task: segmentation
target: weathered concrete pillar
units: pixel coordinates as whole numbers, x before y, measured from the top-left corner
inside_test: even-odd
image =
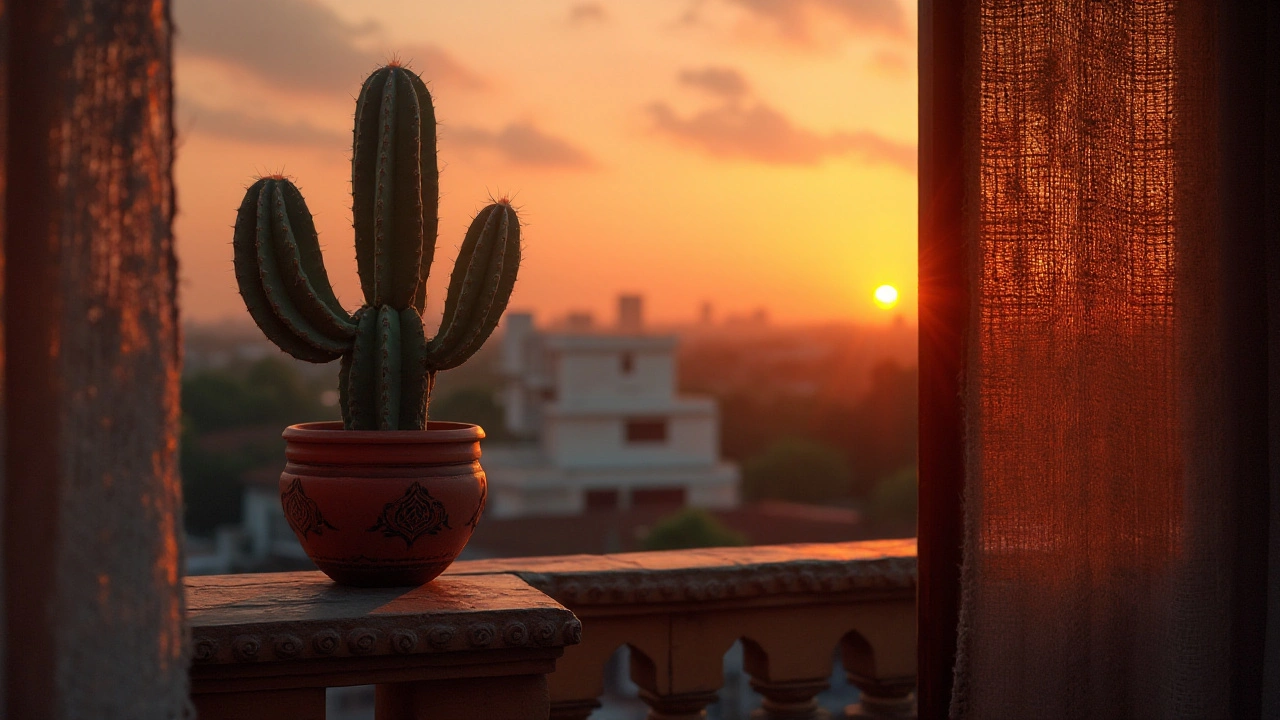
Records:
[[[15,0],[3,4],[4,61],[4,220],[3,224],[4,450],[3,564],[6,662],[4,714],[23,719],[179,717],[188,705],[180,581],[181,495],[176,465],[179,377],[179,339],[172,220],[171,28],[166,0]]]

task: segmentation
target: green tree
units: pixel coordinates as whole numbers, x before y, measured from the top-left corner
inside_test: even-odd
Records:
[[[877,481],[916,461],[918,403],[917,398],[918,370],[914,367],[905,367],[890,359],[875,366],[871,371],[869,391],[852,407],[828,406],[818,413],[813,426],[816,437],[833,446],[845,450],[853,473],[852,493],[859,498],[869,498]]]
[[[918,491],[917,468],[909,465],[881,479],[874,489],[869,506],[870,520],[898,525],[915,523],[917,517]]]
[[[432,420],[472,423],[483,427],[489,440],[500,440],[508,438],[503,408],[494,398],[494,391],[483,387],[465,387],[433,400],[431,406]]]
[[[248,364],[198,373],[184,379],[182,385],[183,432],[181,439],[180,465],[183,481],[186,530],[196,534],[210,534],[219,526],[238,522],[241,516],[242,476],[250,469],[271,464],[283,465],[283,443],[275,429],[294,423],[315,420],[336,419],[337,410],[320,402],[320,388],[306,382],[293,363],[276,358],[265,358]],[[256,427],[267,431],[239,433],[239,429]]]
[[[336,409],[323,406],[319,391],[306,382],[293,364],[277,358],[268,357],[244,366],[198,373],[184,379],[182,386],[182,408],[185,424],[197,433],[256,425],[275,424],[284,425],[316,420],[337,419]]]
[[[707,511],[699,508],[686,508],[678,512],[659,520],[645,538],[642,545],[645,550],[665,550],[733,546],[742,546],[748,544],[745,536],[729,528]]]
[[[851,486],[851,473],[848,461],[842,453],[826,444],[803,438],[788,438],[774,443],[762,452],[748,459],[742,467],[742,496],[747,500],[773,499],[804,503],[823,503],[849,496]]]

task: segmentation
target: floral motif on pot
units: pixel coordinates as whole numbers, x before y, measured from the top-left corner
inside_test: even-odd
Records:
[[[301,479],[295,478],[289,486],[281,496],[281,500],[285,516],[290,526],[300,538],[305,538],[307,534],[313,532],[317,535],[323,535],[323,529],[338,530],[324,519],[316,502],[307,496],[302,486]]]
[[[370,532],[381,531],[385,537],[399,537],[406,542],[406,547],[411,547],[422,535],[434,535],[443,529],[450,529],[446,509],[440,501],[430,495],[428,491],[415,480],[401,497],[385,505],[376,525],[370,528]]]

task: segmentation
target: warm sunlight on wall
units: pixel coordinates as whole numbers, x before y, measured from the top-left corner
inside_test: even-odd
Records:
[[[764,307],[779,321],[872,320],[878,313],[865,290],[893,277],[903,294],[899,310],[914,317],[916,242],[914,5],[888,0],[847,4],[798,0],[771,5],[740,0],[656,0],[652,2],[456,2],[324,0],[176,0],[179,150],[177,171],[184,316],[195,321],[244,316],[231,271],[230,226],[243,189],[260,172],[282,170],[296,179],[316,215],[331,277],[348,307],[359,304],[350,226],[349,162],[353,97],[363,76],[394,52],[411,62],[433,88],[440,122],[442,217],[432,295],[438,297],[466,223],[490,194],[511,192],[526,224],[526,261],[511,307],[531,308],[548,318],[581,308],[607,319],[618,291],[642,292],[655,321],[691,321],[707,301],[720,317]]]

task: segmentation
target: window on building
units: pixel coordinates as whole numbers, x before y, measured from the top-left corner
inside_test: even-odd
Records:
[[[632,491],[631,498],[632,507],[683,507],[686,502],[686,489],[677,487],[669,487],[665,488],[657,488],[637,489]]]
[[[585,507],[588,511],[599,510],[613,510],[619,508],[619,491],[616,489],[593,489],[585,491]]]
[[[668,424],[666,418],[638,418],[626,420],[626,442],[631,443],[657,443],[666,442],[668,435]]]

